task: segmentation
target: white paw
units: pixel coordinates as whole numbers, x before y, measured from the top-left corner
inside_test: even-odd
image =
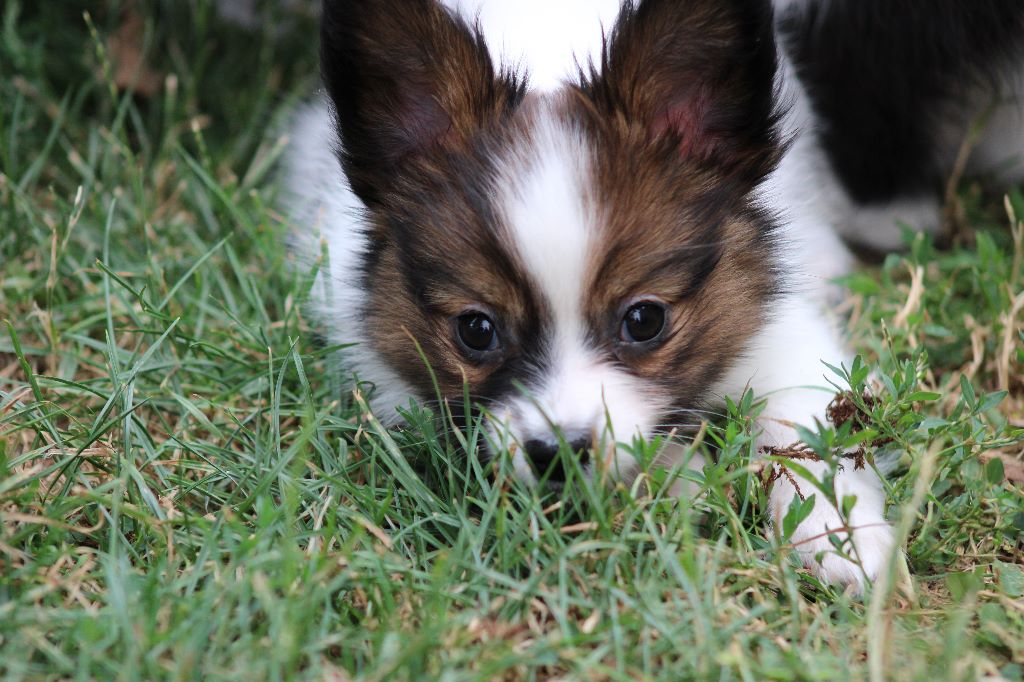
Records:
[[[855,510],[850,524],[853,528],[853,537],[850,543],[848,532],[837,530],[845,527],[837,510],[827,503],[820,500],[820,494],[814,512],[794,532],[788,543],[797,551],[804,566],[822,580],[830,584],[851,587],[857,595],[863,592],[866,581],[874,582],[882,571],[886,569],[895,548],[895,541],[892,528],[884,518],[870,514],[857,514]],[[829,537],[829,533],[840,539],[842,556]]]

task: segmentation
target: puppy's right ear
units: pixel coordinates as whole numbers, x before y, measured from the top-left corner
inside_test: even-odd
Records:
[[[342,147],[340,157],[353,190],[369,206],[380,205],[409,162],[443,148],[467,144],[480,128],[493,124],[512,111],[521,99],[525,88],[514,76],[496,73],[481,36],[434,0],[324,0],[321,27],[321,66],[323,79],[335,109]]]

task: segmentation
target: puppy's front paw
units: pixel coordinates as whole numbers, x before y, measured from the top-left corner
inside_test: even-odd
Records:
[[[895,548],[895,540],[892,528],[882,516],[872,519],[859,518],[853,526],[852,543],[847,532],[836,530],[845,527],[838,512],[824,501],[817,503],[830,508],[823,514],[816,509],[809,518],[796,529],[790,539],[790,543],[798,553],[804,566],[822,580],[834,585],[851,586],[857,595],[863,592],[866,581],[875,581],[881,572],[885,570]],[[841,556],[830,539],[830,535],[840,538]]]
[[[779,463],[776,470],[781,472],[771,489],[770,502],[774,527],[778,533],[786,526],[785,519],[794,498],[809,499],[814,495],[814,505],[785,541],[797,552],[803,564],[822,580],[832,584],[852,587],[856,593],[863,593],[866,582],[875,580],[886,567],[895,549],[894,532],[884,516],[885,500],[880,481],[873,470],[848,466],[837,471],[834,480],[836,499],[852,501],[848,515],[843,515],[811,482],[790,472]],[[827,465],[819,460],[801,461],[807,472],[820,479]],[[838,548],[832,539],[838,538]]]

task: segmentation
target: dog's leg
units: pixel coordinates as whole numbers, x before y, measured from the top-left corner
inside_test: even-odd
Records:
[[[841,506],[846,497],[856,498],[847,518],[807,479],[781,464],[775,464],[775,479],[770,494],[769,509],[773,533],[781,534],[784,518],[795,498],[803,500],[814,496],[814,509],[785,541],[797,552],[804,566],[828,583],[852,586],[855,593],[861,593],[867,580],[874,581],[886,567],[894,547],[893,529],[884,517],[884,493],[877,475],[871,469],[855,470],[851,462],[834,476],[834,493]],[[797,463],[820,481],[829,468],[826,463],[803,460]],[[838,539],[840,550],[833,544],[832,538]]]
[[[791,467],[772,463],[774,480],[770,493],[771,532],[781,535],[784,517],[795,499],[815,499],[813,511],[785,541],[797,551],[804,565],[828,583],[852,586],[856,592],[862,591],[866,580],[874,580],[886,566],[894,547],[893,531],[885,517],[885,496],[878,475],[870,468],[857,469],[853,461],[847,461],[834,477],[833,488],[838,507],[811,481]],[[820,359],[839,361],[845,354],[837,334],[825,316],[811,302],[792,300],[783,303],[775,318],[755,340],[749,360],[730,374],[736,385],[724,388],[735,396],[744,390],[741,381],[747,381],[756,394],[768,400],[760,420],[761,432],[757,444],[762,448],[787,448],[799,440],[794,423],[813,428],[815,421],[824,422],[826,408],[834,394],[823,377],[827,371]],[[830,465],[812,458],[793,461],[821,485]],[[847,517],[840,513],[844,498],[852,496],[857,499]],[[833,546],[830,534],[841,541],[843,557]]]

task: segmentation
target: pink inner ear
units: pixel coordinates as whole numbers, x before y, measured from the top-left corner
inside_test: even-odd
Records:
[[[715,135],[709,134],[707,117],[710,106],[710,97],[706,88],[698,85],[676,95],[662,111],[656,114],[648,127],[653,137],[658,138],[671,133],[679,138],[679,153],[686,157],[706,157],[712,152],[717,140]]]
[[[429,93],[413,92],[405,95],[395,121],[396,126],[395,135],[399,142],[399,147],[397,156],[401,157],[423,151],[438,144],[445,144],[452,130],[452,119]]]

